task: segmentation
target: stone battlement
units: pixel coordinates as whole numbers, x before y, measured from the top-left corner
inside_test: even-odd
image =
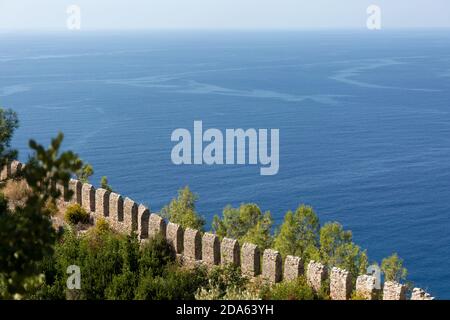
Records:
[[[159,234],[167,240],[176,254],[184,264],[193,266],[198,265],[212,266],[233,264],[241,268],[243,275],[247,277],[260,277],[266,281],[272,283],[295,280],[299,276],[305,275],[307,282],[315,292],[319,292],[325,284],[329,285],[330,297],[334,300],[348,300],[354,292],[360,297],[370,300],[375,299],[375,277],[367,275],[360,275],[356,280],[356,288],[349,272],[335,267],[329,269],[321,263],[316,261],[310,261],[304,271],[304,261],[299,257],[287,256],[284,260],[278,251],[268,249],[261,251],[256,245],[249,243],[240,244],[237,240],[226,238],[221,240],[215,235],[211,233],[204,233],[190,228],[184,229],[177,224],[167,221],[143,205],[137,203],[131,199],[101,188],[96,189],[90,184],[71,179],[67,186],[58,186],[65,196],[67,190],[73,190],[73,199],[64,198],[65,203],[77,203],[89,212],[94,219],[104,218],[114,230],[125,233],[135,232],[141,241],[145,241]],[[395,282],[386,282],[383,289],[383,300],[406,300],[406,286]],[[14,161],[1,171],[1,181],[14,177],[24,167],[20,162]],[[412,295],[411,300],[430,300],[435,299],[421,289],[415,288]]]

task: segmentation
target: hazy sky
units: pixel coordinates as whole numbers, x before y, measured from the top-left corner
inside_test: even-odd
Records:
[[[0,0],[0,31],[15,29],[43,30],[48,29],[66,29],[67,11],[68,5],[75,4],[81,8],[81,30],[100,29],[131,29],[188,28],[226,29],[231,28],[245,29],[300,28],[365,28],[367,16],[366,10],[369,5],[376,4],[382,8],[382,28],[450,27],[450,0],[306,0]]]

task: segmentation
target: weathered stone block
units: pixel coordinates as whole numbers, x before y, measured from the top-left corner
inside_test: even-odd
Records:
[[[95,214],[96,218],[105,217],[109,217],[109,199],[111,192],[105,189],[100,188],[96,190],[95,201],[96,199]]]
[[[431,295],[427,293],[422,289],[418,288],[414,288],[412,292],[411,300],[434,300],[435,298],[431,296]]]
[[[303,262],[301,258],[299,257],[288,255],[285,260],[284,269],[284,275],[283,280],[287,281],[291,281],[295,280],[300,276],[302,275],[304,271]]]
[[[19,174],[20,174],[23,165],[19,161],[15,160],[11,162],[10,167],[9,178],[12,178]]]
[[[3,181],[8,179],[8,165],[6,165],[2,167],[0,175],[0,180]]]
[[[339,268],[333,267],[331,271],[330,278],[330,296],[332,300],[347,300],[350,298],[352,291],[352,283],[351,274],[347,271]]]
[[[90,184],[84,183],[82,186],[82,204],[83,208],[89,212],[95,212],[96,201],[95,200],[95,188]]]
[[[356,284],[356,293],[358,296],[367,300],[371,300],[375,299],[376,287],[376,279],[374,276],[368,275],[361,275],[357,277]]]
[[[201,235],[199,231],[193,229],[187,228],[184,233],[184,242],[183,246],[184,248],[184,257],[189,260],[193,260],[193,261],[202,259],[202,240]]]
[[[279,252],[271,249],[265,249],[263,255],[262,278],[270,282],[275,283],[282,281],[282,260],[281,256]]]
[[[112,226],[114,226],[118,227],[120,222],[121,225],[122,224],[124,220],[124,201],[121,195],[113,192],[110,194],[109,201],[109,221]]]
[[[406,300],[406,289],[407,289],[405,285],[392,281],[388,281],[384,283],[383,294],[383,300]]]
[[[261,273],[260,251],[257,245],[252,244],[248,243],[243,243],[241,250],[241,268],[243,276],[254,277]]]
[[[149,231],[149,237],[154,237],[159,234],[160,235],[164,238],[166,238],[166,223],[163,218],[158,215],[154,214],[150,214]]]
[[[127,197],[126,197],[124,201],[123,208],[123,214],[122,230],[126,233],[130,233],[134,231],[138,231],[138,206],[134,201]]]
[[[319,292],[321,289],[323,281],[325,281],[328,275],[328,273],[326,267],[322,264],[313,260],[312,259],[308,265],[306,277],[307,281],[310,286],[314,291]]]
[[[220,264],[220,242],[218,237],[214,234],[209,233],[205,233],[202,238],[202,261],[206,264],[211,266]]]
[[[82,204],[82,184],[79,180],[71,179],[69,182],[69,189],[72,193],[72,197],[70,200],[70,202],[76,203],[80,205]]]
[[[167,242],[171,245],[173,249],[176,254],[181,254],[183,251],[183,246],[184,238],[183,240],[184,232],[180,225],[169,222],[167,226],[166,232]]]
[[[66,185],[60,184],[62,183],[57,183],[56,185],[56,189],[61,193],[60,198],[59,196],[58,201],[63,202],[69,202],[70,200],[68,196],[69,188],[69,183],[66,183]]]
[[[239,244],[237,240],[228,238],[224,238],[221,243],[221,249],[220,247],[221,255],[221,261],[222,265],[233,264],[237,266],[241,265],[240,264],[240,249]]]
[[[138,207],[138,235],[139,239],[144,239],[149,238],[149,231],[150,223],[149,225],[150,217],[150,212],[148,208],[142,204],[141,203]]]

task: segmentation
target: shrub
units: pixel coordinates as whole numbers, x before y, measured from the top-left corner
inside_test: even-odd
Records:
[[[163,276],[152,277],[152,275],[148,274],[141,279],[137,289],[135,298],[139,300],[193,300],[195,297],[195,293],[198,287],[202,286],[206,281],[206,274],[203,269],[187,270],[180,269],[172,266],[167,269]]]
[[[247,283],[247,279],[242,276],[240,268],[230,264],[227,265],[213,268],[208,276],[209,278],[210,286],[217,287],[224,293],[228,287],[233,287],[239,289],[243,289]]]
[[[289,211],[286,214],[283,222],[276,234],[274,242],[274,247],[282,256],[293,255],[301,257],[305,261],[309,261],[311,258],[311,252],[315,250],[318,246],[319,228],[320,226],[318,217],[312,207],[300,205],[295,212]]]
[[[90,217],[89,212],[88,214],[84,208],[83,208],[78,204],[72,204],[67,207],[65,214],[65,221],[70,224],[75,225],[79,223],[85,224],[89,223],[89,219]]]
[[[271,246],[273,240],[270,232],[272,227],[273,222],[270,212],[263,213],[259,207],[255,204],[243,204],[236,208],[229,206],[225,207],[221,218],[217,215],[214,216],[212,227],[214,232],[221,238],[226,237],[236,239],[241,243],[247,242],[257,244],[261,249],[265,249]]]
[[[286,282],[279,283],[270,288],[266,288],[265,292],[263,294],[263,299],[272,300],[313,300],[315,297],[313,290],[309,287],[305,278],[306,277],[299,277],[296,281]]]
[[[207,288],[203,287],[198,290],[195,295],[195,300],[259,300],[261,299],[258,293],[254,291],[247,289],[241,289],[234,287],[228,287],[225,292],[226,293],[222,292],[218,286],[214,287]]]
[[[355,291],[353,291],[350,299],[353,300],[367,300],[364,295],[360,294],[362,293],[358,293]]]
[[[399,282],[406,279],[407,275],[407,269],[403,265],[403,259],[400,258],[396,252],[390,256],[382,260],[381,269],[384,274],[386,281],[394,281]]]
[[[178,197],[171,200],[169,204],[162,208],[161,215],[168,220],[172,222],[180,225],[184,228],[191,228],[203,231],[205,223],[205,219],[197,213],[195,204],[198,199],[198,195],[194,194],[186,185],[186,187],[178,191]]]
[[[53,201],[47,201],[47,202],[44,209],[46,213],[50,216],[56,216],[59,211],[59,210],[55,202]]]
[[[228,296],[243,296],[246,289],[247,279],[241,276],[240,268],[230,264],[226,266],[218,266],[213,268],[208,275],[208,283],[196,291],[196,299],[201,300],[208,300],[227,299]]]
[[[125,271],[125,272],[119,275],[114,275],[111,283],[107,288],[105,293],[106,299],[111,300],[132,300],[134,297],[134,292],[137,283],[136,274],[128,270]]]
[[[102,217],[97,220],[96,221],[93,231],[94,232],[99,234],[103,234],[109,231],[111,231],[108,221],[104,218]]]
[[[139,266],[140,274],[144,276],[149,275],[153,277],[162,275],[165,267],[170,263],[174,262],[174,259],[170,245],[167,242],[162,236],[157,236],[152,238],[142,246],[142,247],[139,259]]]

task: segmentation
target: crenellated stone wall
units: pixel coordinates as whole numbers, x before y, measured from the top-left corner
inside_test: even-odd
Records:
[[[418,288],[414,288],[412,292],[411,300],[434,300],[434,297],[427,293],[422,289]]]
[[[393,281],[388,281],[384,283],[383,292],[383,300],[406,300],[406,286],[403,284],[398,283]]]
[[[330,278],[330,296],[332,300],[347,300],[351,297],[352,289],[352,281],[351,274],[347,271],[339,268],[333,267],[331,271]]]
[[[279,252],[268,248],[262,252],[257,245],[245,243],[241,246],[236,239],[223,238],[221,241],[217,235],[210,233],[205,233],[189,228],[185,229],[177,224],[168,222],[160,216],[152,212],[147,207],[119,194],[100,188],[96,190],[92,185],[71,178],[67,186],[57,186],[65,196],[68,190],[74,191],[71,200],[64,196],[64,201],[71,203],[77,203],[84,207],[95,220],[101,218],[106,219],[112,228],[118,231],[126,233],[136,232],[140,240],[145,241],[157,235],[164,237],[172,247],[174,252],[180,260],[188,266],[205,265],[210,267],[220,265],[233,264],[240,267],[243,275],[250,278],[259,277],[270,283],[277,283],[281,281],[293,281],[304,274],[308,283],[314,291],[319,292],[329,276],[330,286],[330,298],[336,300],[348,300],[354,290],[359,297],[369,300],[376,299],[375,277],[368,275],[359,275],[356,280],[356,285],[354,289],[351,274],[347,270],[336,268],[331,268],[330,273],[327,266],[315,261],[310,261],[307,266],[305,274],[304,263],[300,257],[288,256],[283,259]],[[389,281],[384,284],[383,293],[383,300],[405,300],[407,291],[405,285]],[[1,180],[6,180],[14,177],[25,167],[16,160],[1,170]],[[421,289],[415,288],[412,293],[411,300],[433,300],[433,297]]]
[[[168,243],[172,246],[172,250],[173,248],[175,254],[182,254],[183,252],[184,238],[184,231],[180,225],[169,222],[167,225],[166,234],[167,239]]]
[[[221,246],[219,238],[215,234],[209,233],[205,233],[202,238],[202,259],[205,264],[209,266],[219,265],[221,261],[221,257],[220,254],[221,250]]]
[[[258,246],[250,243],[243,243],[241,251],[241,270],[243,275],[249,277],[254,277],[258,276],[261,272],[261,266],[260,251]]]
[[[221,262],[223,265],[232,264],[237,265],[235,266],[240,266],[240,249],[238,241],[233,239],[225,238],[224,238],[221,243],[220,249],[221,251]]]
[[[16,160],[14,160],[3,167],[0,173],[0,181],[5,181],[5,180],[14,178],[20,173],[24,166],[23,164]]]
[[[88,212],[93,213],[95,217],[96,202],[95,197],[96,196],[95,189],[91,184],[84,183],[83,185],[82,183],[82,190],[81,203],[82,207]]]
[[[284,269],[284,275],[283,273],[284,280],[288,281],[292,281],[296,279],[303,274],[304,268],[302,259],[298,257],[294,256],[288,255],[285,260]]]
[[[269,282],[274,283],[280,282],[282,279],[282,258],[279,252],[271,249],[265,249],[263,255],[263,260],[262,277]]]
[[[357,277],[356,284],[356,294],[360,297],[366,300],[373,300],[375,299],[376,289],[376,279],[374,276],[368,275],[361,275]]]
[[[308,265],[307,269],[306,278],[308,283],[315,292],[319,292],[321,290],[323,282],[326,280],[328,273],[327,268],[322,264],[313,260],[311,260]]]

